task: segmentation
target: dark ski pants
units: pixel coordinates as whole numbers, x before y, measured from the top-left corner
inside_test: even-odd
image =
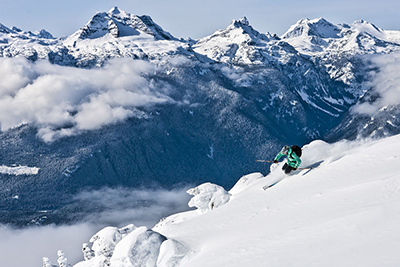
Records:
[[[286,163],[285,163],[283,167],[282,166],[282,170],[286,173],[284,174],[289,174],[294,168],[290,166]]]

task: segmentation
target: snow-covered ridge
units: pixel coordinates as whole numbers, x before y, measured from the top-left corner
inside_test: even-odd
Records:
[[[11,57],[22,55],[33,60],[42,59],[47,59],[56,64],[88,67],[101,66],[108,58],[123,57],[129,57],[146,59],[160,58],[161,54],[180,55],[188,56],[199,59],[199,54],[217,62],[236,64],[269,64],[273,62],[285,63],[298,52],[319,57],[321,52],[325,54],[337,51],[348,51],[354,54],[377,53],[388,53],[399,50],[400,36],[399,31],[385,31],[370,23],[360,20],[350,25],[342,24],[336,25],[322,18],[316,19],[302,19],[294,25],[280,38],[274,34],[263,34],[254,29],[246,17],[232,21],[230,25],[225,29],[217,31],[213,34],[196,41],[179,40],[164,30],[148,16],[133,15],[115,7],[107,12],[100,12],[94,15],[85,26],[67,38],[54,40],[50,33],[42,31],[38,33],[25,33],[16,28],[10,29],[2,24],[0,28],[0,56]]]
[[[354,54],[387,53],[394,51],[399,51],[399,31],[395,35],[393,31],[386,31],[377,27],[371,23],[361,20],[355,21],[352,25],[342,24],[335,25],[321,18],[312,20],[308,19],[299,20],[295,25],[291,26],[287,32],[283,34],[281,38],[296,48],[299,52],[311,55],[334,53],[341,53],[345,52]]]
[[[224,194],[218,193],[219,187],[208,183],[201,186],[202,190],[195,189],[191,191],[204,192],[203,204],[209,205],[211,198],[210,192],[215,192],[214,197],[230,194],[230,200],[223,205],[210,209],[200,209],[176,214],[164,219],[151,230],[139,227],[130,226],[120,229],[113,227],[105,228],[91,238],[92,246],[84,244],[85,261],[78,263],[74,267],[100,267],[106,261],[112,266],[143,266],[134,262],[133,259],[147,266],[179,266],[183,267],[244,266],[295,266],[396,266],[400,260],[397,252],[400,215],[396,211],[400,202],[400,177],[396,168],[400,152],[400,135],[377,141],[359,141],[328,144],[322,141],[315,141],[303,147],[303,167],[312,165],[319,166],[311,170],[303,170],[293,175],[285,176],[276,164],[271,166],[271,173],[265,177],[258,172],[242,177],[232,189]],[[280,180],[280,182],[264,191],[261,187]],[[163,249],[159,245],[170,240],[174,244]],[[168,264],[161,260],[160,255],[165,255]]]
[[[299,61],[308,60],[328,74],[331,79],[344,83],[351,88],[350,93],[357,98],[364,93],[359,82],[359,67],[368,68],[368,58],[364,55],[379,54],[389,54],[400,51],[400,31],[385,31],[370,23],[360,20],[350,25],[344,24],[334,24],[322,18],[316,19],[301,19],[280,37],[269,33],[263,34],[254,29],[246,17],[231,21],[226,29],[218,30],[213,34],[197,40],[189,40],[177,39],[158,25],[148,16],[133,15],[116,7],[106,12],[99,12],[92,17],[87,24],[70,36],[53,40],[51,34],[43,31],[39,33],[26,33],[16,28],[10,29],[2,24],[0,30],[0,57],[13,57],[22,56],[31,60],[47,60],[56,64],[86,68],[103,67],[110,59],[122,57],[160,62],[171,61],[181,57],[194,62],[219,63],[237,66],[257,66],[280,69],[284,66],[292,65]]]
[[[385,31],[370,23],[360,20],[350,25],[342,24],[334,24],[322,18],[316,19],[302,19],[280,37],[274,34],[257,32],[246,17],[232,21],[227,27],[199,40],[189,40],[177,39],[158,25],[148,16],[133,15],[116,7],[106,12],[99,12],[92,17],[87,24],[70,36],[63,38],[53,39],[51,34],[43,31],[39,33],[27,33],[15,28],[11,29],[1,24],[0,33],[0,57],[24,57],[32,61],[47,60],[54,64],[86,68],[97,68],[106,66],[114,58],[134,58],[152,62],[159,66],[179,61],[200,64],[218,63],[218,65],[237,86],[248,87],[260,74],[236,74],[238,68],[264,68],[277,71],[289,80],[280,82],[291,85],[293,74],[303,77],[308,81],[300,82],[290,87],[296,87],[295,92],[308,105],[334,117],[338,117],[360,98],[366,90],[362,82],[369,79],[369,69],[377,66],[370,66],[369,55],[391,54],[400,51],[400,31]],[[339,83],[348,88],[335,95],[326,90],[326,78]],[[215,66],[208,65],[206,68],[212,71]],[[165,73],[171,75],[173,68]],[[233,69],[227,69],[228,65]]]
[[[171,40],[175,39],[172,35],[165,31],[148,16],[142,16],[132,15],[115,7],[107,12],[99,12],[81,29],[75,33],[69,38],[76,39],[74,38],[85,39],[93,39],[98,38],[107,34],[111,34],[114,38],[129,36],[139,35],[143,33],[154,36],[156,40]]]

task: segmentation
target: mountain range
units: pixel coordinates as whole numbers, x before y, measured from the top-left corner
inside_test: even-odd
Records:
[[[0,24],[0,64],[11,73],[20,75],[15,83],[12,75],[3,75],[7,80],[0,88],[1,164],[5,166],[26,166],[39,169],[37,173],[18,175],[0,173],[0,222],[15,225],[62,223],[80,220],[90,212],[74,196],[83,190],[93,190],[104,187],[158,187],[171,188],[211,181],[230,188],[240,176],[253,171],[269,172],[268,166],[258,164],[254,159],[272,159],[283,144],[303,145],[315,139],[336,140],[370,136],[379,137],[399,133],[398,104],[384,101],[387,90],[374,83],[383,73],[384,65],[378,59],[396,54],[400,49],[400,31],[384,31],[365,21],[337,25],[322,19],[301,19],[280,37],[275,34],[258,32],[245,17],[231,22],[228,27],[198,40],[176,38],[156,24],[149,16],[132,15],[115,7],[109,11],[97,13],[79,30],[67,37],[55,38],[47,31],[27,32]],[[375,108],[367,113],[363,112],[366,102]]]

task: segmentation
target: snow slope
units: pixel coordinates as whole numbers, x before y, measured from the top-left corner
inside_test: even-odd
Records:
[[[400,148],[400,135],[376,141],[344,141],[333,144],[328,144],[322,141],[315,141],[303,147],[303,166],[320,165],[312,170],[303,170],[294,175],[285,176],[280,169],[281,163],[271,166],[271,173],[265,177],[260,173],[255,173],[242,177],[230,191],[229,203],[212,209],[200,209],[172,215],[162,220],[151,231],[162,235],[164,240],[171,240],[185,249],[179,251],[187,251],[186,255],[179,254],[179,260],[169,266],[193,267],[234,266],[370,266],[398,266],[400,258],[397,250],[400,244],[400,231],[398,227],[400,220],[400,175],[397,167]],[[126,247],[120,246],[128,260],[134,258],[136,254],[146,255],[143,251],[132,250],[127,254]],[[214,197],[203,198],[204,201],[218,201],[215,197],[219,195],[226,199],[226,194],[221,194],[220,188],[216,188]],[[99,266],[92,263],[96,260],[78,262],[78,267]],[[264,191],[261,187],[283,178],[281,182]],[[123,265],[111,262],[111,266],[140,266],[133,263]],[[117,251],[118,244],[113,244],[115,254],[122,255],[121,251]],[[154,241],[148,254],[154,257]],[[165,254],[174,255],[174,251],[162,250]],[[131,247],[134,240],[123,241]],[[145,265],[149,266],[165,266],[163,265]]]

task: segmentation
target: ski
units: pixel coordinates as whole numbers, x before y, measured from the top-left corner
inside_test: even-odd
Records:
[[[263,190],[265,190],[277,184],[279,181],[274,183],[273,184],[264,186],[263,187],[262,186]]]
[[[306,167],[302,168],[298,168],[297,170],[307,170],[305,169],[309,170],[313,169],[313,167]]]
[[[256,160],[256,162],[263,162],[272,163],[275,161],[265,160]]]
[[[297,168],[296,171],[292,172],[286,175],[292,176],[290,175],[296,175],[300,173],[300,171],[305,170],[309,170],[302,175],[304,175],[308,173],[310,171],[316,167],[304,167],[302,168]],[[264,191],[269,188],[275,185],[281,181],[283,180],[279,180],[279,181],[272,183],[273,184],[263,186],[262,188]],[[294,173],[295,172],[297,173]]]

